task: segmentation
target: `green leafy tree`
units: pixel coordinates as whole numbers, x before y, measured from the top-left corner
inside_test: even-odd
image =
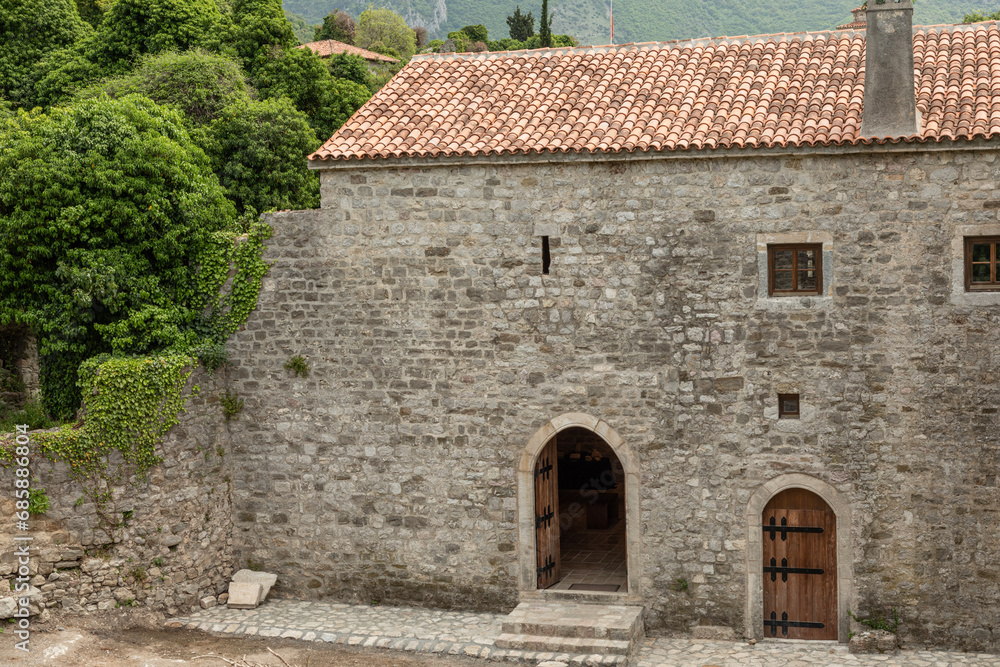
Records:
[[[288,97],[298,109],[306,114],[318,141],[326,141],[370,96],[370,91],[365,87],[352,81],[334,78],[321,58],[309,49],[292,49],[273,53],[254,71],[254,83],[263,98]]]
[[[480,41],[485,43],[488,39],[488,32],[486,27],[482,25],[470,25],[461,28],[461,32],[465,33],[471,41],[476,42]]]
[[[228,42],[228,47],[235,50],[236,55],[242,60],[247,71],[252,74],[276,51],[286,50],[298,45],[292,26],[285,17],[280,0],[233,0],[233,27]]]
[[[534,18],[530,10],[526,15],[521,12],[518,4],[513,15],[507,17],[506,21],[509,28],[509,34],[511,39],[523,42],[535,34],[534,29]]]
[[[80,17],[94,28],[99,26],[114,0],[75,0]]]
[[[111,75],[129,70],[141,55],[172,51],[183,51],[198,47],[217,48],[222,15],[215,0],[116,0],[106,15],[88,52],[88,57]]]
[[[247,82],[240,64],[232,58],[199,50],[194,50],[182,53],[170,52],[144,57],[135,71],[125,76],[105,80],[81,92],[79,98],[95,97],[105,94],[116,98],[135,93],[142,94],[161,104],[170,104],[180,109],[194,126],[205,125],[219,116],[223,107],[249,99],[254,92]]]
[[[217,243],[212,234],[231,226],[237,213],[210,168],[209,158],[189,137],[180,113],[136,94],[116,100],[101,98],[51,110],[51,115],[21,113],[3,124],[0,146],[0,323],[29,325],[37,338],[41,357],[41,381],[46,408],[55,416],[71,415],[81,401],[76,381],[79,362],[102,351],[141,353],[149,350],[190,346],[212,322],[205,312],[217,294],[206,293],[199,271],[203,253]]]
[[[446,48],[447,51],[453,51],[459,53],[469,52],[471,49],[471,43],[467,34],[462,31],[449,32],[447,36],[450,43],[451,42],[450,48]]]
[[[355,44],[360,47],[381,53],[395,53],[400,60],[408,61],[416,51],[416,38],[414,32],[400,15],[388,9],[378,9],[370,8],[361,14],[358,19]]]
[[[272,209],[299,209],[314,208],[319,205],[319,176],[308,168],[306,157],[320,145],[306,115],[295,108],[287,98],[259,101],[240,101],[225,108],[220,117],[211,124],[209,148],[214,169],[229,197],[241,212],[260,212]]]
[[[107,75],[100,66],[87,57],[86,50],[93,38],[88,38],[71,47],[50,53],[41,60],[24,79],[18,102],[22,108],[31,108],[35,106],[49,107],[68,101],[80,90]]]
[[[225,22],[214,0],[117,0],[106,15],[97,32],[66,49],[48,54],[33,70],[26,85],[31,103],[43,106],[52,106],[68,100],[80,90],[103,78],[126,74],[143,55],[201,47],[217,51],[221,27]]]
[[[314,41],[327,40],[334,40],[353,45],[355,41],[356,27],[355,21],[350,15],[343,11],[336,9],[325,16],[322,26],[317,28],[314,37]]]
[[[24,89],[25,80],[37,62],[50,53],[63,50],[90,34],[91,29],[80,17],[72,0],[0,0],[0,92],[0,96],[18,103],[31,104],[32,91]]]
[[[1000,10],[988,14],[981,11],[975,11],[964,16],[963,23],[972,23],[984,21],[1000,20]]]
[[[542,0],[542,6],[539,30],[540,48],[549,48],[553,46],[551,28],[551,23],[553,15],[548,12],[548,0]]]
[[[372,79],[367,60],[359,56],[347,52],[334,55],[327,59],[327,64],[332,76],[336,78],[350,80],[365,86],[371,86]]]

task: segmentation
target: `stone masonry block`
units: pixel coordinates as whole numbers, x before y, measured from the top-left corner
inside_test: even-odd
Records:
[[[242,609],[253,609],[257,607],[261,598],[262,587],[260,583],[240,582],[232,582],[229,587],[227,605],[229,608]]]

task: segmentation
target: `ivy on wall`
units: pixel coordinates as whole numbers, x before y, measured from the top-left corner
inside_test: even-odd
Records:
[[[123,501],[133,495],[132,490],[147,479],[149,471],[163,460],[156,451],[164,436],[177,422],[188,398],[200,390],[196,386],[187,394],[184,389],[200,357],[210,370],[224,363],[224,342],[253,312],[268,265],[262,258],[264,243],[273,231],[265,222],[246,222],[244,232],[215,232],[201,256],[197,283],[188,296],[213,295],[203,300],[203,326],[186,332],[180,343],[160,352],[146,355],[100,354],[85,361],[79,366],[77,386],[83,397],[83,422],[32,435],[39,456],[67,464],[71,478],[82,486],[84,500],[93,504],[97,517],[97,527],[112,542],[117,541],[129,511],[123,511]],[[10,461],[9,447],[0,448],[0,461]]]
[[[127,491],[145,480],[150,469],[162,461],[155,448],[177,420],[186,400],[184,388],[194,369],[195,359],[183,354],[166,354],[153,357],[116,358],[106,354],[86,361],[80,366],[79,385],[85,397],[85,422],[79,429],[70,424],[54,431],[39,433],[33,437],[38,453],[51,460],[67,463],[71,478],[81,485],[85,499],[95,506],[99,527],[111,541],[115,541],[124,520],[120,502],[130,495]]]

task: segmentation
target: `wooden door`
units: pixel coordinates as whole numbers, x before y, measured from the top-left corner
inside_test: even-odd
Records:
[[[836,515],[819,496],[803,489],[790,489],[780,493],[770,501],[763,512],[763,561],[764,637],[838,640],[837,604]]]
[[[554,436],[540,453],[535,466],[535,514],[536,528],[537,586],[539,590],[550,587],[560,580],[560,537],[558,495],[558,470],[556,438]]]

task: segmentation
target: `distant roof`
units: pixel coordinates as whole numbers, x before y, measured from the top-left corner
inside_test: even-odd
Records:
[[[852,22],[837,26],[836,30],[851,29],[866,28],[867,24],[866,19],[867,9],[866,5],[863,5],[851,10],[853,17]]]
[[[362,57],[370,61],[374,61],[390,63],[398,62],[397,59],[335,40],[321,40],[303,44],[295,48],[308,48],[322,57],[327,57],[344,52]]]
[[[455,55],[418,55],[310,157],[310,161],[445,156],[490,156],[508,154],[607,153],[701,149],[819,146],[936,141],[1000,136],[1000,30],[995,22],[968,25],[920,26],[914,28],[915,89],[922,127],[918,135],[867,140],[859,137],[864,94],[865,32],[853,30],[701,39],[671,42]]]

